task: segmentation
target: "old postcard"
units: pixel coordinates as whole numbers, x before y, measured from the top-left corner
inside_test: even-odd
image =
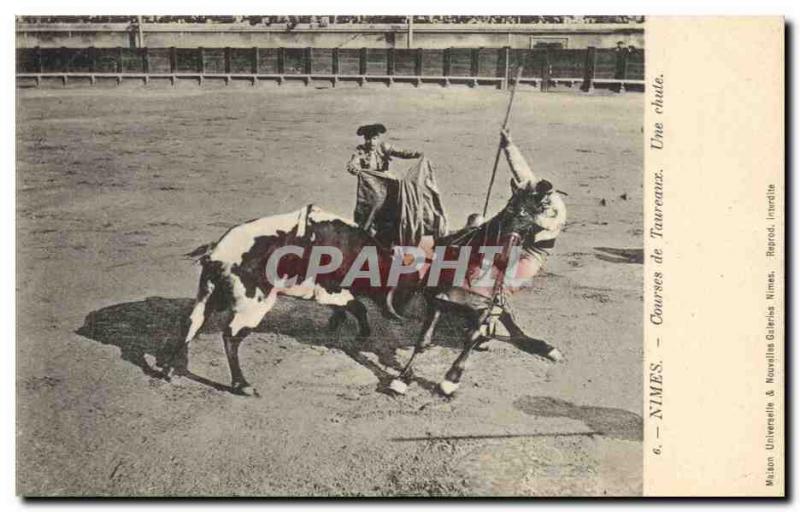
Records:
[[[777,17],[698,17],[486,15],[341,15],[132,15],[16,17],[16,489],[25,497],[537,497],[784,496],[784,19]]]

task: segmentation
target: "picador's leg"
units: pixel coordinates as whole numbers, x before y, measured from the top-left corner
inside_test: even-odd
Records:
[[[232,379],[231,386],[235,393],[251,396],[258,396],[257,392],[245,379],[239,363],[238,352],[239,346],[243,339],[246,337],[250,330],[246,328],[240,330],[236,335],[232,335],[230,327],[227,327],[223,333],[223,337],[225,352],[227,357]]]
[[[400,394],[405,394],[408,383],[413,376],[413,369],[412,365],[416,355],[423,352],[426,348],[432,344],[432,337],[436,327],[441,317],[442,313],[441,307],[432,300],[429,300],[426,313],[425,326],[415,345],[411,356],[400,375],[391,382],[390,389]]]
[[[476,326],[469,331],[468,337],[464,348],[460,354],[446,374],[445,379],[440,383],[439,388],[442,394],[449,397],[458,389],[460,382],[462,376],[465,368],[466,362],[472,350],[487,339],[480,333],[479,326]]]
[[[550,345],[544,341],[527,336],[519,326],[513,311],[506,305],[499,319],[509,332],[512,344],[524,351],[533,354],[545,357],[555,362],[563,361],[563,354],[556,348]]]

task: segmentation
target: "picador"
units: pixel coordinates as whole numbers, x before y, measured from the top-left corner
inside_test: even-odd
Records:
[[[356,151],[352,156],[347,165],[347,169],[351,174],[356,175],[365,170],[384,172],[388,172],[392,158],[411,159],[422,157],[421,152],[400,149],[382,140],[382,136],[387,130],[383,124],[377,123],[360,126],[357,130],[356,134],[363,137],[364,142],[356,147]]]

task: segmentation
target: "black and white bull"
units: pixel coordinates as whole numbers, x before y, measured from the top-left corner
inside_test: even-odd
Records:
[[[388,316],[396,315],[391,306],[391,289],[384,286],[392,262],[391,251],[379,246],[372,237],[352,222],[309,205],[296,212],[257,219],[231,228],[219,241],[201,247],[189,254],[200,262],[202,269],[196,302],[190,316],[184,343],[175,353],[185,353],[188,345],[197,334],[212,311],[224,312],[223,342],[232,378],[231,388],[237,393],[251,395],[256,393],[243,375],[238,358],[238,349],[241,342],[263,319],[281,295],[314,301],[333,307],[332,328],[341,323],[348,312],[357,318],[360,338],[370,334],[366,308],[356,297],[367,296],[384,305]],[[341,286],[350,268],[361,269],[356,259],[365,255],[372,258],[373,266],[377,264],[381,281],[374,281],[357,271],[346,287]],[[337,252],[343,256],[340,262],[331,261]],[[168,373],[174,370],[168,362],[165,367]],[[269,268],[270,261],[277,262],[273,269]],[[269,279],[269,271],[275,275],[276,279]],[[287,248],[294,248],[294,252],[285,252]]]

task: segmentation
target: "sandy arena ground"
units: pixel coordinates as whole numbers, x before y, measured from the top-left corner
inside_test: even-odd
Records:
[[[219,332],[211,326],[190,346],[191,377],[165,381],[147,373],[159,345],[175,338],[196,294],[199,269],[180,255],[220,236],[228,227],[252,218],[291,211],[311,202],[349,218],[355,200],[355,180],[343,168],[358,140],[356,126],[380,120],[390,128],[389,139],[399,145],[424,151],[434,163],[453,228],[482,207],[508,95],[502,91],[454,89],[181,88],[148,90],[123,86],[119,89],[19,90],[17,105],[17,434],[18,492],[25,495],[369,495],[514,495],[533,496],[636,495],[641,493],[642,335],[642,95],[578,95],[520,90],[512,117],[513,137],[536,169],[568,194],[569,222],[535,287],[513,298],[526,331],[562,349],[568,361],[555,365],[493,340],[489,351],[473,354],[456,398],[447,401],[430,392],[458,354],[459,326],[452,320],[442,327],[437,346],[422,356],[416,369],[431,385],[414,385],[399,399],[378,391],[410,354],[420,321],[403,326],[383,320],[372,306],[373,340],[358,346],[352,319],[338,334],[326,333],[327,308],[285,298],[241,347],[243,370],[262,398],[237,397],[224,390],[230,379]],[[497,211],[507,199],[509,172],[502,162],[490,211]]]

